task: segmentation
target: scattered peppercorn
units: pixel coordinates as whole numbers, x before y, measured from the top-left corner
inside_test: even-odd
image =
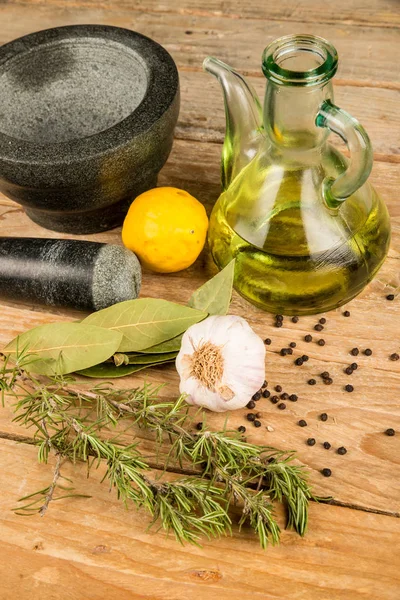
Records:
[[[303,419],[299,420],[298,424],[300,427],[304,427],[307,426],[307,422]]]
[[[268,383],[265,379],[262,386],[262,388],[266,388],[268,385]]]
[[[251,400],[247,403],[246,407],[249,409],[253,409],[256,405],[255,401],[253,400]]]
[[[323,339],[319,339],[317,343],[318,343],[319,346],[324,346],[325,344],[325,340]]]
[[[324,325],[326,322],[326,318],[323,317],[319,319],[319,323]]]
[[[299,366],[303,365],[303,361],[301,357],[300,357],[295,360],[295,364]]]
[[[317,441],[313,438],[308,438],[307,441],[307,445],[312,446],[314,446],[316,442]]]
[[[324,384],[327,385],[331,385],[333,383],[333,379],[331,378],[325,378],[323,381]]]
[[[294,348],[296,347],[296,343],[294,342],[290,342],[289,346],[291,347],[289,348]]]
[[[394,361],[398,361],[400,357],[398,353],[392,353],[390,356],[390,360]]]
[[[364,351],[364,355],[369,356],[373,355],[372,354],[372,350],[368,348]]]
[[[350,317],[350,312],[347,310],[343,312],[343,316],[346,317]]]
[[[357,370],[358,366],[358,365],[357,363],[353,363],[350,365],[353,370]]]
[[[273,404],[277,404],[279,400],[278,396],[275,396],[275,395],[271,397],[270,400]]]
[[[314,326],[314,330],[319,331],[319,332],[323,330],[324,329],[323,325],[322,325],[319,323]]]
[[[337,453],[340,455],[345,455],[347,453],[347,449],[346,448],[342,446],[337,449]]]
[[[353,372],[353,368],[352,370],[351,366],[350,366],[345,369],[344,370],[345,373],[349,375],[351,375]]]
[[[255,414],[253,413],[248,413],[246,416],[247,420],[250,421],[250,422],[255,420]]]
[[[327,468],[325,468],[321,470],[321,474],[322,473],[324,477],[330,477],[332,473],[331,469]]]
[[[262,392],[262,396],[265,398],[271,397],[270,396],[271,394],[269,390],[265,390]]]
[[[245,433],[246,431],[246,427],[242,425],[238,427],[238,431],[241,433]]]
[[[259,391],[257,392],[252,396],[252,400],[258,401],[261,397],[261,393]]]
[[[328,379],[330,376],[329,372],[326,371],[321,373],[321,378],[326,379]]]
[[[354,387],[350,384],[348,384],[345,386],[345,390],[348,392],[352,392],[354,391]]]
[[[331,444],[329,442],[325,442],[324,441],[323,446],[325,449],[329,449],[331,448]]]
[[[326,420],[327,422],[328,417],[327,413],[322,413],[320,416],[320,420],[325,422]]]
[[[196,429],[198,430],[202,430],[203,426],[203,423],[202,422],[198,422],[196,425]]]
[[[291,349],[290,347],[286,349],[287,356],[288,355],[293,355],[293,352],[292,347]]]
[[[282,321],[276,321],[275,323],[275,327],[282,327],[283,324]]]
[[[308,380],[308,384],[311,385],[316,385],[316,383],[317,383],[315,379],[312,378]]]
[[[388,428],[385,432],[385,434],[391,437],[395,435],[395,430],[392,428]]]
[[[312,340],[312,336],[309,334],[307,334],[304,338],[305,341],[307,342],[311,342]]]
[[[295,316],[293,316],[291,320],[292,320],[293,323],[297,323],[299,321],[299,317]]]
[[[255,418],[259,418],[258,419],[262,417],[262,413],[258,412],[257,412],[255,416],[257,417]]]
[[[286,408],[286,404],[282,402],[278,404],[278,408],[281,410],[287,409]]]
[[[286,356],[288,353],[288,352],[286,348],[282,348],[280,351],[280,355],[282,356]]]
[[[359,354],[359,350],[356,346],[355,348],[353,348],[350,352],[351,355],[356,356]]]
[[[289,394],[285,392],[281,394],[280,397],[282,400],[286,400],[289,399]]]
[[[256,419],[253,423],[255,427],[259,427],[261,426],[261,422],[260,421]]]
[[[271,345],[271,340],[270,338],[266,338],[264,341],[264,344],[267,345]]]
[[[394,294],[388,294],[386,297],[387,300],[392,301],[393,301],[395,297]]]
[[[278,314],[278,315],[275,316],[275,319],[278,321],[283,321],[283,315]]]
[[[296,394],[292,394],[289,396],[289,400],[293,402],[296,402],[298,400],[298,396]]]
[[[303,361],[303,362],[307,362],[309,360],[309,356],[307,355],[302,355],[302,357],[301,357]]]
[[[275,391],[279,393],[280,392],[282,391],[282,386],[278,385],[276,385],[274,389],[275,389]]]

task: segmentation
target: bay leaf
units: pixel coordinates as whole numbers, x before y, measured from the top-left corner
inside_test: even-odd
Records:
[[[77,372],[77,374],[92,378],[113,379],[130,375],[147,368],[160,366],[160,363],[139,365],[124,365],[117,367],[111,363],[103,363],[84,370],[82,370]],[[162,365],[170,363],[174,361],[169,360],[162,363]]]
[[[207,312],[202,311],[163,300],[147,298],[148,299],[138,299],[125,301],[99,311],[90,315],[82,322],[122,333],[123,337],[118,351],[123,353],[140,351],[175,337],[192,325],[207,317]]]
[[[32,355],[32,362],[23,367],[28,371],[44,375],[61,375],[70,373],[83,368],[88,368],[106,360],[116,352],[122,340],[122,334],[117,331],[112,331],[88,324],[66,322],[68,323],[53,323],[39,326],[20,335],[9,343],[4,351],[12,356],[22,351],[26,354]]]
[[[190,307],[207,312],[211,315],[226,315],[229,309],[231,300],[234,276],[235,258],[227,264],[228,265],[212,278],[194,292],[188,303]]]
[[[166,341],[146,349],[145,349],[140,352],[147,354],[154,354],[174,352],[179,352],[181,346],[182,338],[182,334],[178,336]]]

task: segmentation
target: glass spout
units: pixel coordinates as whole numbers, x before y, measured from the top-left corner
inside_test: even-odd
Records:
[[[245,79],[228,65],[213,57],[207,57],[203,63],[204,70],[215,76],[223,88],[226,119],[226,131],[222,154],[222,186],[225,191],[231,182],[255,155],[263,138],[263,126],[262,107],[259,99],[255,91]]]

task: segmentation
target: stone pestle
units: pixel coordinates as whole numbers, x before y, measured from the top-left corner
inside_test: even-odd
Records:
[[[141,284],[141,266],[135,254],[122,246],[78,240],[0,237],[0,297],[11,301],[30,302],[54,306],[67,307],[89,311],[101,309],[122,301],[137,298]]]

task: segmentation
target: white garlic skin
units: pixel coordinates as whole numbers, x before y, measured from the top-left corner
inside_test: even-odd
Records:
[[[227,316],[211,316],[189,328],[183,336],[180,351],[176,359],[176,367],[181,379],[180,384],[180,394],[186,394],[186,401],[190,404],[203,407],[215,412],[222,412],[243,408],[257,391],[261,388],[265,378],[265,347],[263,341],[251,328],[244,318],[237,316],[229,315]],[[192,362],[191,358],[195,350],[207,341],[220,348],[224,364],[222,377],[215,385],[215,392],[199,382],[192,374]]]

